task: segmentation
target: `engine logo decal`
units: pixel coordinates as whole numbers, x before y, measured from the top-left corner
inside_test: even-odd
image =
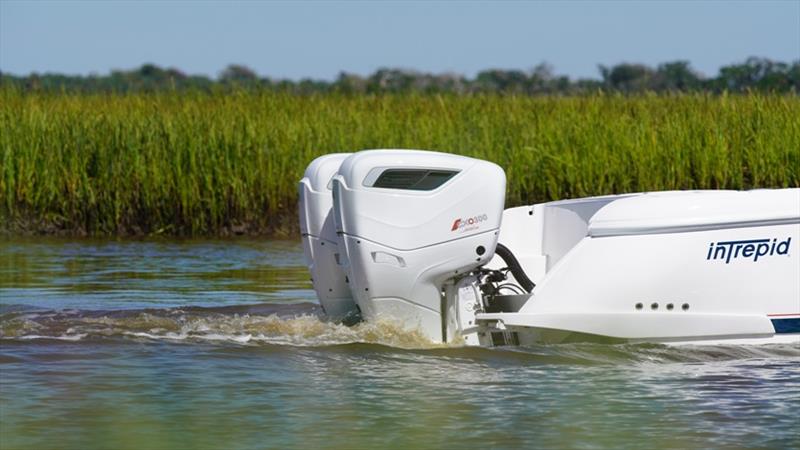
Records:
[[[724,260],[726,264],[738,258],[748,259],[756,262],[761,258],[765,256],[782,255],[788,255],[789,250],[791,243],[791,237],[779,243],[777,238],[769,239],[758,239],[710,243],[706,260]]]
[[[459,218],[454,220],[451,230],[453,232],[457,231],[464,232],[475,229],[479,228],[480,223],[488,220],[487,214],[481,214],[475,216],[464,218]]]

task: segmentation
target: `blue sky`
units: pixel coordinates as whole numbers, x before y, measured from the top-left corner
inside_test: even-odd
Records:
[[[721,65],[739,62],[752,55],[787,61],[800,60],[800,0],[771,1],[555,2],[265,2],[172,1],[168,2],[30,1],[0,0],[0,70],[13,73],[58,72],[71,74],[106,73],[112,69],[131,69],[147,62],[178,68],[186,72],[215,76],[230,63],[245,64],[264,76],[298,79],[305,77],[333,80],[341,70],[365,75],[380,67],[400,67],[432,72],[456,72],[471,76],[484,68],[528,69],[545,60],[559,73],[577,77],[598,78],[597,64],[611,65],[622,62],[642,62],[650,65],[684,58],[704,74],[714,76]]]

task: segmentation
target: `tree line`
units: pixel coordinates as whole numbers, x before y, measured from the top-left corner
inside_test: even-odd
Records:
[[[412,70],[383,67],[367,77],[342,71],[334,81],[303,79],[297,81],[259,76],[254,70],[242,65],[230,65],[213,78],[202,75],[189,75],[175,68],[163,68],[153,64],[145,64],[135,70],[114,70],[106,75],[67,75],[50,73],[19,76],[0,72],[0,86],[11,86],[24,92],[131,93],[169,91],[191,91],[210,92],[232,90],[270,90],[304,94],[333,92],[348,94],[393,93],[452,93],[456,94],[489,93],[527,95],[577,95],[595,93],[600,91],[630,93],[657,92],[732,92],[737,93],[753,91],[800,94],[800,60],[789,63],[751,56],[743,62],[721,67],[716,77],[706,77],[691,67],[689,61],[676,61],[660,64],[655,67],[636,63],[623,63],[611,66],[598,65],[600,79],[572,79],[565,75],[557,75],[549,64],[541,63],[529,71],[496,69],[481,71],[472,79],[456,73],[433,74]]]

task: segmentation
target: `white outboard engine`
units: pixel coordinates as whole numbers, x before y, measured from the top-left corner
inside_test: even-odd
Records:
[[[417,329],[434,342],[446,340],[443,312],[445,283],[466,274],[489,261],[494,256],[504,205],[506,180],[503,170],[493,163],[455,155],[413,150],[371,150],[354,153],[343,161],[332,181],[334,216],[339,239],[340,263],[345,266],[348,285],[364,319],[373,320],[383,317],[402,323],[406,328]],[[322,266],[316,263],[315,288],[321,293],[317,282]]]
[[[343,269],[338,262],[342,256],[338,248],[338,243],[332,210],[331,182],[340,165],[350,154],[330,154],[318,158],[311,162],[299,184],[299,208],[300,224],[305,260],[312,278],[312,283],[324,312],[334,320],[343,320],[357,316],[357,309],[346,282],[346,276]]]

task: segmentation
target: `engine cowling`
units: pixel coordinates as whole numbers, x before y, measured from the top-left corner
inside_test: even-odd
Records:
[[[357,308],[347,284],[346,275],[339,263],[341,257],[332,210],[331,181],[342,163],[350,154],[346,153],[323,155],[309,164],[298,186],[300,225],[305,261],[311,275],[313,286],[324,312],[330,317],[336,320],[343,320],[357,315]]]
[[[442,292],[446,281],[458,277],[488,262],[494,254],[504,205],[506,179],[503,170],[493,163],[461,156],[416,150],[369,150],[352,154],[343,161],[332,181],[334,218],[340,248],[344,257],[340,259],[349,280],[350,291],[364,318],[370,320],[385,318],[402,323],[406,328],[419,330],[432,341],[443,341]]]

